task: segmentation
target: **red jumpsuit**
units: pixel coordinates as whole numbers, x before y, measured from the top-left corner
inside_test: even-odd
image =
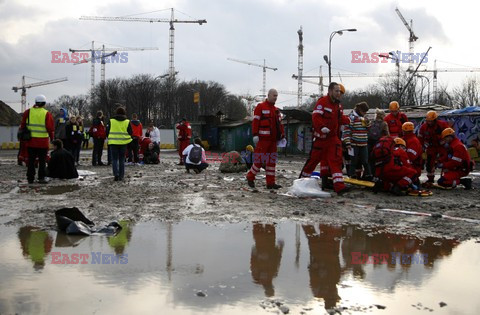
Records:
[[[440,120],[436,120],[434,124],[430,126],[426,121],[421,126],[418,133],[418,138],[423,148],[426,149],[427,158],[426,163],[426,169],[427,173],[428,181],[433,183],[435,174],[435,165],[439,159],[445,156],[446,152],[445,148],[440,144],[441,138],[441,134],[444,129],[449,127],[448,123],[444,121]]]
[[[397,115],[393,115],[392,113],[388,114],[384,119],[388,126],[390,134],[390,136],[394,137],[400,137],[402,134],[402,127],[403,123],[407,122],[408,120],[407,116],[403,113],[398,111]]]
[[[179,141],[178,150],[178,151],[180,159],[180,164],[183,164],[183,156],[182,154],[185,148],[190,144],[192,133],[191,126],[188,122],[184,122],[184,124],[180,124],[175,128],[179,130],[178,141]]]
[[[300,177],[309,177],[315,169],[319,162],[321,162],[321,176],[327,176],[331,172],[333,179],[335,193],[345,188],[342,171],[342,143],[340,139],[340,129],[341,125],[345,125],[350,123],[349,118],[343,114],[342,104],[333,102],[329,94],[318,100],[312,116],[313,132],[313,137],[312,147],[309,158],[304,166]],[[324,133],[320,130],[324,127],[328,128],[331,132]]]
[[[417,172],[412,166],[405,151],[399,147],[395,147],[392,152],[392,157],[389,162],[382,167],[376,168],[376,176],[381,179],[384,183],[384,189],[389,191],[392,185],[398,185],[401,189],[405,189],[415,181],[417,177]]]
[[[267,186],[275,184],[275,169],[278,156],[277,153],[277,141],[285,137],[283,125],[281,123],[281,115],[279,110],[275,107],[274,103],[270,103],[267,100],[257,105],[254,111],[254,118],[252,122],[252,134],[259,137],[259,141],[256,146],[253,156],[254,159],[253,164],[246,176],[248,181],[254,181],[256,176],[263,164],[266,164],[266,180]]]
[[[408,158],[410,161],[413,167],[416,170],[418,178],[419,176],[420,178],[423,167],[424,159],[423,161],[422,152],[423,154],[422,146],[419,140],[416,135],[412,132],[413,133],[408,133],[403,136],[404,141],[405,139],[406,145]]]
[[[454,187],[460,183],[460,178],[468,175],[470,171],[471,167],[471,159],[469,154],[465,146],[459,139],[455,137],[449,145],[447,151],[447,155],[443,161],[443,174],[438,181],[438,184],[447,187]]]

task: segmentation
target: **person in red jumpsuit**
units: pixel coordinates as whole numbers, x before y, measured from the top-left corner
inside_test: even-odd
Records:
[[[349,118],[343,114],[343,109],[340,100],[342,95],[340,86],[337,83],[333,82],[329,85],[328,94],[322,97],[318,100],[312,115],[313,135],[312,147],[309,158],[306,162],[299,177],[309,177],[321,160],[321,166],[322,186],[327,183],[328,175],[328,171],[332,174],[334,190],[337,194],[341,194],[350,190],[344,185],[342,170],[342,143],[340,138],[341,134],[340,127],[350,123]]]
[[[188,122],[186,118],[182,118],[182,120],[178,123],[176,127],[179,131],[178,136],[178,150],[180,161],[177,165],[184,165],[183,156],[182,154],[185,148],[190,144],[192,133],[191,126],[189,122]]]
[[[414,132],[414,124],[411,122],[405,122],[402,126],[403,136],[404,141],[405,139],[406,145],[406,151],[409,159],[413,167],[417,173],[417,177],[420,177],[424,165],[424,161],[422,155],[423,153],[422,146],[419,139],[417,137]],[[414,183],[418,186],[418,182]]]
[[[397,101],[394,101],[390,102],[389,107],[390,112],[384,119],[384,120],[387,124],[389,129],[390,136],[395,137],[400,137],[402,134],[402,127],[403,123],[407,122],[408,120],[407,116],[404,113],[400,112],[400,109],[399,104]]]
[[[256,175],[264,163],[266,166],[266,183],[268,189],[278,189],[282,186],[275,183],[275,169],[278,156],[277,153],[277,142],[285,137],[284,129],[281,123],[281,115],[279,109],[274,106],[278,96],[278,92],[274,89],[270,89],[266,100],[256,106],[252,123],[252,127],[253,141],[255,145],[254,158],[253,164],[246,176],[249,187],[255,188],[254,180]]]
[[[445,147],[441,145],[441,135],[444,129],[449,127],[448,123],[438,119],[438,114],[434,111],[429,111],[426,115],[426,121],[420,127],[418,134],[418,138],[427,156],[426,161],[427,181],[423,186],[430,187],[434,183],[435,169],[435,165],[438,163],[439,159],[444,157],[446,153]]]
[[[389,161],[382,167],[378,167],[376,170],[376,176],[383,181],[383,189],[397,195],[406,195],[408,187],[410,187],[417,191],[418,187],[414,183],[417,178],[417,172],[410,163],[406,150],[406,142],[402,139],[398,137],[394,139],[395,143],[395,148],[391,151],[392,155]]]
[[[461,184],[467,189],[471,189],[471,179],[461,177],[467,176],[473,168],[473,163],[466,147],[455,135],[455,131],[451,128],[445,128],[441,135],[447,149],[447,154],[441,162],[437,166],[442,169],[442,175],[438,181],[438,184],[445,187],[455,187],[459,184]]]

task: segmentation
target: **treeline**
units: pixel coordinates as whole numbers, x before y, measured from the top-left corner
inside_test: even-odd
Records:
[[[451,108],[462,108],[470,106],[480,105],[480,82],[475,76],[466,78],[455,87],[448,89],[448,85],[438,85],[436,95],[434,95],[433,86],[433,77],[422,74],[413,77],[408,86],[407,83],[411,76],[411,74],[405,71],[401,71],[399,76],[397,71],[378,79],[375,84],[372,84],[362,89],[351,90],[346,86],[347,91],[343,98],[342,103],[345,108],[352,108],[358,103],[365,100],[371,108],[381,108],[386,109],[391,101],[398,101],[401,106],[415,106],[431,104],[445,105]],[[304,104],[304,108],[308,109],[312,109],[315,104],[316,100],[309,100],[309,102]]]
[[[220,110],[228,119],[237,120],[246,117],[247,111],[242,97],[231,94],[219,83],[211,81],[180,81],[169,76],[155,77],[146,74],[142,74],[125,79],[110,79],[103,83],[96,85],[90,96],[86,95],[71,96],[65,95],[61,96],[50,105],[51,110],[56,111],[63,107],[69,111],[69,115],[78,115],[83,116],[87,124],[95,115],[98,110],[102,110],[106,116],[112,116],[118,104],[125,105],[129,118],[132,113],[136,113],[141,121],[145,123],[152,121],[157,126],[162,126],[166,128],[172,128],[174,124],[184,117],[191,121],[197,121],[199,116],[210,115],[216,115]],[[199,101],[194,103],[194,93],[199,94]]]

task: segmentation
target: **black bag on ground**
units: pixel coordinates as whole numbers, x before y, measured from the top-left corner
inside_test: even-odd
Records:
[[[101,235],[114,236],[117,232],[121,230],[122,228],[117,222],[113,222],[104,227],[98,229],[92,228],[95,224],[83,215],[83,214],[78,208],[74,207],[72,208],[63,208],[55,211],[55,215],[57,223],[59,230],[65,232],[66,234],[83,235]]]
[[[202,147],[197,145],[193,144],[193,146],[189,153],[188,157],[191,163],[196,164],[201,162],[202,158]]]

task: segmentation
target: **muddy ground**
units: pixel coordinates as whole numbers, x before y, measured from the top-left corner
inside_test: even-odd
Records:
[[[257,179],[258,193],[248,189],[243,174],[223,174],[218,171],[218,163],[212,163],[207,172],[200,174],[186,174],[184,168],[176,165],[178,157],[175,151],[162,152],[160,165],[127,166],[125,182],[114,182],[111,167],[94,167],[89,165],[90,150],[82,152],[82,161],[79,170],[96,173],[76,180],[54,180],[46,185],[28,185],[26,179],[26,167],[16,165],[16,151],[0,151],[0,223],[20,226],[31,225],[47,229],[56,229],[54,211],[63,207],[77,206],[92,220],[99,225],[113,221],[127,219],[136,222],[153,220],[168,221],[194,220],[214,224],[218,222],[249,222],[253,221],[274,222],[285,220],[339,224],[357,224],[363,227],[379,227],[390,232],[414,235],[420,237],[431,236],[464,239],[480,237],[480,224],[442,218],[389,213],[377,209],[384,208],[425,212],[480,220],[480,178],[474,179],[474,189],[469,191],[459,188],[452,190],[435,190],[432,197],[400,197],[383,193],[375,194],[367,189],[359,187],[341,197],[333,193],[331,198],[297,198],[286,195],[288,188],[297,177],[306,157],[302,156],[282,157],[277,165],[277,182],[284,187],[274,192],[266,189],[264,175]]]

